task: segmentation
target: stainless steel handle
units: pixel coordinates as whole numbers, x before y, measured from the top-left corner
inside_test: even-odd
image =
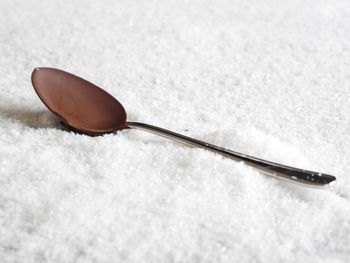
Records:
[[[192,147],[197,147],[205,149],[232,159],[238,161],[242,161],[246,164],[255,168],[265,174],[294,182],[316,186],[320,186],[328,184],[337,179],[334,176],[327,174],[301,169],[280,164],[268,161],[222,148],[196,139],[173,132],[162,128],[147,124],[136,122],[127,122],[126,124],[128,128],[134,128],[150,132],[167,138],[176,141],[180,142]]]

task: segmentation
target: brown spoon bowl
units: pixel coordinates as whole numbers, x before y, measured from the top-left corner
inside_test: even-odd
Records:
[[[126,123],[127,115],[125,110],[121,103],[108,93],[94,84],[72,74],[58,69],[48,68],[35,68],[32,74],[31,78],[34,89],[41,100],[47,107],[51,111],[61,119],[66,124],[81,132],[92,135],[96,135],[114,132],[126,128]]]

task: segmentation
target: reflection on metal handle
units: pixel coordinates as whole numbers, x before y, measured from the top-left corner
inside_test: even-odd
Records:
[[[135,122],[126,122],[127,126],[130,128],[134,128],[147,131],[190,146],[202,148],[222,155],[237,161],[242,161],[246,164],[253,167],[266,174],[294,182],[317,186],[320,186],[328,184],[336,179],[334,176],[322,173],[300,169],[268,161],[250,156],[237,152],[232,151],[186,136],[161,128],[147,124]]]

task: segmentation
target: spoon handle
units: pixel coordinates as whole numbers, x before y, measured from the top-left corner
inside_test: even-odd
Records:
[[[297,183],[307,184],[313,186],[320,186],[328,184],[337,179],[333,175],[326,174],[292,167],[268,161],[222,148],[196,139],[173,132],[162,128],[147,124],[136,122],[127,122],[126,124],[128,128],[135,128],[141,130],[147,131],[190,146],[202,148],[210,151],[219,154],[237,161],[242,161],[246,164],[255,168],[265,174]]]

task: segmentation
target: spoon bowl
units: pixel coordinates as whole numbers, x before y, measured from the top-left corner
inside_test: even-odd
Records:
[[[60,118],[63,122],[79,131],[84,133],[96,135],[114,132],[126,128],[126,112],[122,104],[111,95],[104,90],[93,84],[81,78],[67,72],[58,69],[50,68],[37,68],[33,71],[31,79],[33,86],[38,96],[47,107],[51,111]]]

